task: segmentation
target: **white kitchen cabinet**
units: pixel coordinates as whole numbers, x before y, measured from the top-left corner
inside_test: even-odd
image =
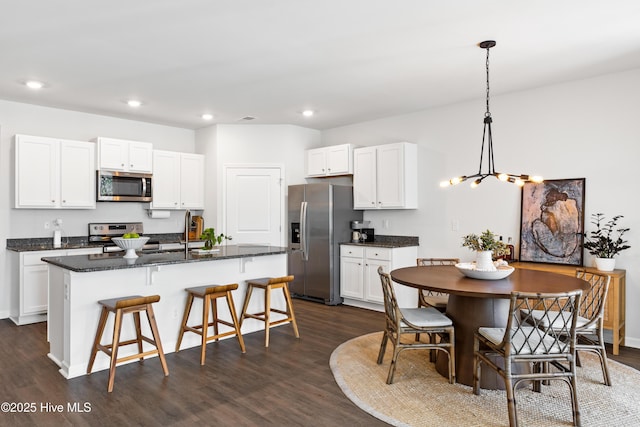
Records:
[[[353,174],[353,148],[352,144],[344,144],[340,145],[319,148],[306,151],[306,177],[316,177],[346,175]]]
[[[98,165],[99,169],[106,170],[121,171],[139,173],[152,173],[153,167],[153,146],[151,143],[110,138],[100,137],[95,139],[97,143],[98,161]]]
[[[95,144],[90,142],[66,140],[53,138],[23,135],[16,135],[15,140],[15,204],[16,208],[67,209],[95,209],[96,205],[95,184],[96,177],[95,168]]]
[[[153,209],[204,209],[204,155],[157,150],[153,150],[153,200],[150,206]]]
[[[354,209],[417,209],[417,145],[403,142],[398,143],[354,149],[354,176],[353,180],[354,202]]]
[[[341,296],[344,300],[344,304],[380,311],[384,311],[384,300],[381,283],[377,271],[380,265],[387,274],[394,269],[415,265],[417,254],[417,247],[409,247],[389,248],[365,245],[341,245],[341,268],[340,272],[341,282]],[[417,307],[417,290],[402,285],[394,284],[397,298],[401,307]]]
[[[40,259],[44,257],[56,257],[60,256],[102,253],[102,247],[95,248],[67,249],[13,253],[16,259],[13,263],[19,271],[14,277],[19,278],[12,308],[11,320],[18,325],[47,321],[48,295],[48,265]]]

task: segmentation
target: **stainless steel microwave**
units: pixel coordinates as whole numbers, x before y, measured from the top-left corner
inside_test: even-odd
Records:
[[[152,202],[152,174],[129,173],[125,172],[99,170],[97,173],[97,201],[143,202]]]

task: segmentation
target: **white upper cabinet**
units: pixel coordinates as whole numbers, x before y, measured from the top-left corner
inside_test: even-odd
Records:
[[[68,209],[92,209],[96,208],[95,182],[96,178],[95,167],[95,144],[89,142],[65,140],[53,138],[23,135],[15,135],[15,208]]]
[[[354,173],[353,184],[355,209],[417,209],[417,145],[403,142],[355,149],[354,154]]]
[[[204,209],[204,155],[157,150],[153,150],[153,200],[150,207],[154,209]]]
[[[344,144],[340,145],[319,148],[306,151],[306,177],[320,177],[327,176],[348,175],[353,174],[353,148],[352,144]]]
[[[151,143],[100,137],[95,139],[97,143],[98,157],[98,167],[102,170],[108,170],[141,173],[152,173],[153,167],[153,146]]]

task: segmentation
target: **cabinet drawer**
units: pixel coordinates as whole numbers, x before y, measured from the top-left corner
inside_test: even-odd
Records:
[[[384,260],[391,261],[391,249],[387,248],[374,247],[372,248],[366,248],[366,258],[369,259],[380,260]]]
[[[341,245],[341,250],[340,254],[341,256],[350,257],[355,257],[362,258],[364,255],[364,247],[360,246]]]
[[[47,265],[40,258],[47,257],[51,257],[62,256],[66,255],[66,251],[62,250],[60,251],[44,251],[25,253],[23,256],[23,265],[27,266],[28,265]]]

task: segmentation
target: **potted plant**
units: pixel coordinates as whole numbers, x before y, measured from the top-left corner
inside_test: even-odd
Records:
[[[493,263],[493,259],[508,253],[508,248],[506,244],[495,237],[494,233],[488,229],[479,235],[471,234],[463,236],[463,242],[462,246],[473,250],[477,252],[476,265],[476,269],[481,270],[495,270]]]
[[[588,250],[590,254],[595,256],[596,268],[602,271],[612,271],[615,267],[615,260],[614,256],[618,254],[622,251],[630,248],[627,241],[623,239],[624,234],[630,230],[630,228],[616,228],[618,221],[624,216],[618,215],[606,222],[603,213],[591,214],[592,219],[591,223],[595,225],[596,230],[590,232],[590,237],[583,243],[583,247]]]
[[[202,233],[199,238],[205,241],[204,250],[211,250],[215,246],[221,244],[223,240],[232,240],[232,236],[227,236],[223,234],[216,234],[214,228],[206,228]]]

